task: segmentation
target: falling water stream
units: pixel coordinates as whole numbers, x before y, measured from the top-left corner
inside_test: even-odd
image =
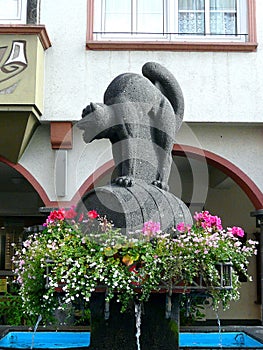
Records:
[[[39,315],[33,331],[32,339],[31,348],[32,350],[34,347],[34,342],[35,334],[39,325],[40,321],[41,323],[42,317],[43,316]]]
[[[219,344],[220,348],[223,348],[222,341],[221,325],[221,324],[218,312],[216,310],[216,315],[218,327],[219,339]]]
[[[141,350],[140,345],[141,325],[141,303],[136,303],[135,301],[135,313],[136,331],[136,336],[137,346],[137,350]]]

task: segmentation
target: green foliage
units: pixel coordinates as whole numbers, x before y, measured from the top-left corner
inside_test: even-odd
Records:
[[[17,326],[20,325],[27,325],[32,326],[35,322],[35,317],[30,317],[26,310],[24,309],[22,301],[21,295],[17,294],[15,295],[7,292],[1,295],[0,296],[0,324],[7,325]]]

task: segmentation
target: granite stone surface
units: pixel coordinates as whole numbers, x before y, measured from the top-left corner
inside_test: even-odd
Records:
[[[144,222],[152,220],[160,222],[162,230],[169,230],[181,221],[191,224],[192,220],[189,210],[183,202],[168,191],[168,179],[170,174],[172,159],[172,150],[176,134],[182,123],[184,108],[184,101],[181,89],[176,79],[170,71],[158,63],[152,62],[146,62],[142,68],[142,74],[124,73],[118,76],[110,83],[105,92],[103,103],[91,103],[83,110],[82,119],[77,125],[80,129],[84,130],[83,137],[84,141],[88,143],[96,139],[108,138],[112,145],[112,151],[115,164],[115,171],[116,177],[111,185],[99,187],[85,195],[78,207],[78,211],[97,210],[100,215],[104,215],[125,233],[142,228]]]
[[[82,112],[83,119],[77,124],[80,129],[84,130],[83,137],[84,141],[88,143],[96,139],[107,138],[111,141],[113,154],[117,170],[117,177],[115,181],[118,185],[126,187],[131,186],[138,180],[143,180],[148,184],[153,183],[161,188],[166,189],[172,161],[171,151],[175,140],[175,136],[182,123],[184,107],[184,101],[181,89],[174,76],[164,67],[158,63],[148,62],[143,66],[142,71],[144,76],[132,73],[125,73],[118,76],[110,83],[104,94],[104,103],[90,103]]]

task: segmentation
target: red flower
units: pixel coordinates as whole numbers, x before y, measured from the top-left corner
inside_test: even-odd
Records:
[[[96,219],[99,215],[96,210],[91,210],[89,211],[88,211],[87,215],[89,219]]]
[[[65,212],[64,208],[63,208],[59,210],[55,210],[51,212],[46,221],[48,223],[46,224],[51,223],[52,223],[56,221],[56,220],[61,221],[63,221],[65,218]]]
[[[74,207],[71,207],[70,209],[65,212],[65,219],[72,219],[76,217],[77,215],[77,213],[74,209]]]
[[[85,214],[81,213],[78,219],[78,222],[82,222],[84,217],[84,215]]]

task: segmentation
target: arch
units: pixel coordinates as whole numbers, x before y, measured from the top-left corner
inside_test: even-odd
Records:
[[[99,168],[95,170],[95,172],[91,175],[88,178],[81,186],[78,191],[73,198],[69,201],[51,201],[48,197],[44,189],[30,172],[25,168],[22,165],[13,163],[0,155],[0,162],[4,163],[17,171],[24,176],[27,181],[31,184],[38,194],[46,207],[54,208],[55,207],[70,207],[77,204],[80,199],[86,192],[90,190],[94,187],[94,183],[104,176],[110,171],[114,168],[114,162],[115,161],[111,160],[107,162]]]
[[[263,209],[263,194],[257,186],[245,173],[232,163],[224,158],[212,152],[195,147],[186,145],[175,144],[172,151],[174,155],[185,156],[189,156],[190,158],[194,158],[205,161],[209,164],[220,170],[234,180],[247,195],[249,199],[250,199],[256,210]],[[77,203],[83,195],[94,187],[94,182],[97,181],[114,168],[114,161],[110,160],[99,168],[82,184],[77,193],[70,202],[64,202],[66,203],[59,202],[60,205],[70,206]],[[15,164],[0,156],[0,161],[6,164],[16,170],[27,179],[32,186],[36,191],[45,205],[45,206],[49,207],[58,206],[58,201],[50,201],[44,189],[29,171],[19,164]]]
[[[191,146],[185,145],[175,144],[172,153],[175,155],[183,156],[187,156],[200,160],[206,161],[207,163],[220,170],[234,180],[246,194],[254,206],[256,210],[263,208],[263,194],[257,186],[245,173],[232,163],[224,158],[212,152]]]
[[[114,166],[114,161],[113,159],[102,165],[102,166],[95,170],[95,172],[90,175],[84,182],[81,186],[76,194],[71,201],[73,205],[76,205],[79,201],[84,195],[85,193],[94,188],[94,183],[102,178],[109,172],[113,170]]]
[[[51,204],[51,203],[44,189],[29,171],[25,169],[22,165],[18,164],[15,164],[5,158],[1,156],[0,157],[0,162],[4,163],[17,171],[26,178],[26,179],[32,186],[36,191],[45,205],[48,206]]]
[[[256,210],[263,208],[263,194],[254,182],[241,170],[235,165],[229,161],[222,157],[210,151],[204,150],[196,147],[185,145],[179,144],[175,144],[172,153],[179,156],[190,156],[188,157],[204,161],[216,168],[220,170],[234,180],[246,194],[254,206]],[[91,190],[94,186],[94,182],[98,180],[104,176],[113,169],[114,165],[114,161],[110,160],[103,165],[94,172],[82,185],[79,189],[78,193],[73,197],[72,203],[76,204],[87,191]]]

